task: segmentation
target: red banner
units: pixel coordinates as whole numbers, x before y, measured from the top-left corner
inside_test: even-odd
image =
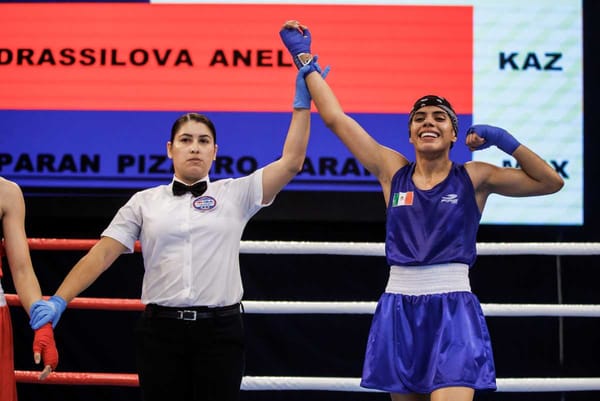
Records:
[[[327,79],[347,112],[382,113],[407,113],[416,98],[424,94],[436,93],[447,97],[459,113],[470,114],[472,110],[472,7],[450,6],[287,5],[175,4],[76,3],[0,4],[0,109],[92,110],[138,110],[289,111],[293,97],[295,70],[277,32],[285,20],[297,19],[309,26],[313,37],[312,52],[320,56],[320,64],[333,67]]]

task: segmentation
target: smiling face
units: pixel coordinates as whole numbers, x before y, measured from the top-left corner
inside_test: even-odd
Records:
[[[179,125],[173,136],[173,139],[167,143],[167,151],[168,155],[172,160],[176,177],[187,184],[191,184],[207,176],[212,164],[216,157],[218,147],[215,143],[213,134],[208,126],[205,123],[189,120]]]
[[[425,150],[431,148],[436,150],[450,148],[457,138],[452,121],[448,113],[440,107],[434,106],[424,106],[419,109],[412,115],[412,119],[409,126],[410,136],[410,141],[415,146],[417,150],[421,149]]]

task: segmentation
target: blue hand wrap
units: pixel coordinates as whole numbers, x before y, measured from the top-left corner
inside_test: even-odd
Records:
[[[318,56],[315,55],[302,69],[303,69],[303,76],[305,77],[309,74],[313,72],[317,72],[322,75],[324,79],[328,74],[330,70],[330,66],[327,66],[323,71],[320,66],[317,62]]]
[[[506,153],[511,155],[520,145],[519,141],[515,139],[512,135],[502,128],[488,125],[474,125],[467,131],[467,135],[473,132],[485,139],[485,143],[477,148],[478,151],[494,145]]]
[[[280,30],[280,37],[291,55],[296,66],[299,70],[304,65],[298,57],[299,54],[306,53],[310,54],[311,52],[310,48],[311,44],[311,35],[308,29],[301,30],[288,28]]]
[[[45,324],[51,322],[52,322],[52,327],[55,328],[62,314],[68,305],[65,300],[59,296],[54,295],[50,299],[37,301],[31,305],[30,312],[30,325],[33,330],[37,330]]]

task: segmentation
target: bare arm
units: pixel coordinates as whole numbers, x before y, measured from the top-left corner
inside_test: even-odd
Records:
[[[86,255],[79,260],[63,281],[56,293],[59,296],[64,299],[67,303],[92,284],[121,254],[128,249],[119,242],[109,237],[102,237],[89,251]]]
[[[22,192],[18,185],[12,182],[3,179],[0,182],[0,198],[1,202],[0,207],[4,236],[4,244],[10,269],[16,290],[23,307],[28,313],[33,302],[41,299],[41,292],[39,284],[32,265],[27,240],[24,224],[25,218],[25,205]]]
[[[309,67],[305,77],[306,85],[323,121],[346,146],[364,167],[377,177],[381,185],[387,204],[391,180],[396,171],[409,162],[402,154],[380,144],[365,131],[359,123],[345,113],[333,92],[321,74],[321,70],[316,61],[316,57],[312,56],[310,48],[312,41],[312,37],[308,27],[295,20],[288,20],[283,25],[279,35],[299,69]]]
[[[319,74],[311,73],[305,78],[312,97],[322,119],[327,126],[345,145],[358,160],[362,164],[379,180],[387,202],[391,180],[396,171],[409,162],[403,155],[396,151],[380,144],[366,132],[360,124],[344,112],[338,100],[328,84]]]
[[[29,315],[33,304],[41,301],[41,290],[31,262],[25,229],[25,204],[22,192],[16,183],[0,178],[0,216],[2,220],[4,235],[4,244],[10,269],[13,277],[13,281],[22,306]],[[39,380],[44,380],[58,364],[58,354],[54,340],[52,328],[48,326],[34,331],[33,350],[34,363],[38,364],[43,361],[44,367],[39,376]]]
[[[281,158],[271,163],[264,168],[263,175],[263,205],[271,202],[284,186],[290,182],[302,169],[306,155],[306,151],[308,143],[310,127],[310,109],[294,109],[283,149]]]

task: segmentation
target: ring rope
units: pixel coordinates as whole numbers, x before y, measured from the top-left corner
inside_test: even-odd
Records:
[[[292,241],[241,241],[240,252],[248,254],[318,254],[341,255],[370,256],[385,256],[385,243],[353,242],[314,242]],[[479,255],[600,255],[600,243],[590,242],[559,242],[547,243],[531,242],[515,243],[477,243],[477,251]],[[87,250],[97,243],[98,239],[55,239],[31,238],[28,241],[31,250]],[[141,248],[138,240],[135,245],[135,251],[139,252]]]
[[[384,243],[265,241],[241,241],[240,253],[281,254],[321,254],[340,255],[385,256]],[[242,390],[316,390],[362,392],[380,392],[360,387],[360,378],[295,377],[275,376],[256,377],[246,376],[242,382]],[[349,313],[374,313],[376,302],[299,302],[277,301],[244,301],[245,312],[266,314],[329,313],[334,314]],[[600,243],[529,243],[477,243],[478,255],[600,255]],[[497,378],[498,392],[538,392],[593,391],[600,390],[600,378]],[[139,386],[138,374],[120,373],[88,373],[54,372],[42,383],[38,378],[40,373],[36,371],[15,371],[17,382],[44,384],[63,384],[129,386]],[[559,316],[600,317],[600,305],[496,304],[482,304],[485,316]],[[69,303],[71,308],[137,311],[142,311],[144,306],[139,299],[76,298]],[[28,242],[31,250],[89,250],[99,240],[75,239],[42,239],[30,238]],[[17,294],[5,294],[9,305],[20,305]],[[134,251],[141,252],[141,245],[136,242]]]
[[[319,302],[297,301],[243,301],[244,311],[251,314],[373,314],[376,307],[376,302]],[[485,316],[533,317],[537,316],[578,317],[600,317],[600,305],[576,304],[481,304]],[[139,299],[99,298],[76,297],[68,304],[68,308],[81,309],[123,311],[144,311],[144,306]],[[11,306],[21,306],[17,294],[5,294],[7,303]]]
[[[247,391],[288,390],[308,390],[358,392],[381,392],[378,390],[367,389],[360,386],[360,378],[322,377],[257,376],[245,376],[242,380],[241,389]],[[95,385],[136,387],[140,385],[137,374],[110,373],[88,373],[54,372],[43,382],[38,379],[40,372],[36,371],[14,371],[18,383]],[[497,392],[551,392],[574,391],[593,391],[600,390],[600,378],[497,378]]]

